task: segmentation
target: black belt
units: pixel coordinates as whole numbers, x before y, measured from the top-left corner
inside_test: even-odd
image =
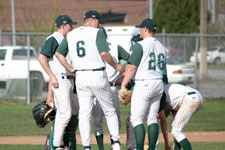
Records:
[[[62,79],[74,79],[74,76],[70,75],[62,75],[62,77],[61,75]]]
[[[189,92],[186,94],[190,95],[195,94],[197,93],[194,91],[193,92]]]
[[[116,83],[113,83],[109,82],[109,83],[111,87],[114,86],[120,86]]]
[[[104,71],[106,69],[104,68],[99,68],[97,69],[89,69],[77,70],[75,71]]]

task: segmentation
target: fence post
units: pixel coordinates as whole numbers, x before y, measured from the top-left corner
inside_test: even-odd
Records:
[[[2,30],[0,30],[0,46],[2,46]]]
[[[186,46],[186,37],[184,37],[184,51],[183,55],[184,59],[183,57],[185,64],[186,62],[186,49],[187,51]]]
[[[197,78],[198,64],[198,54],[199,44],[199,40],[197,36],[196,38],[195,51],[195,71],[194,84],[194,89],[196,89],[197,85]]]
[[[164,45],[166,46],[165,39],[165,28],[163,28],[162,31],[162,40]]]
[[[30,92],[31,94],[30,90],[31,92],[30,87],[30,34],[27,34],[27,59],[28,65],[27,63],[28,67],[28,71],[27,69],[28,73],[27,76],[28,74],[27,81],[27,104],[30,104]]]

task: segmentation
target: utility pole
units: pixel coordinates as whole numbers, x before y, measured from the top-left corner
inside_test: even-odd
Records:
[[[201,33],[200,42],[200,51],[201,55],[200,64],[200,78],[201,80],[206,79],[207,75],[207,37],[203,35],[207,33],[207,0],[201,0],[201,4],[200,19],[200,35]]]
[[[15,19],[14,6],[14,0],[11,0],[11,9],[12,23],[12,38],[13,46],[16,46],[16,35],[15,30],[16,32],[15,27]]]

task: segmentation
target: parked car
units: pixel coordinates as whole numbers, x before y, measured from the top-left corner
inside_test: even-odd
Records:
[[[27,49],[29,48],[22,46],[2,46],[4,47],[0,47],[0,82],[4,83],[5,82],[9,79],[26,79],[28,74],[28,68]],[[33,78],[37,78],[46,83],[49,81],[49,77],[42,68],[39,62],[38,63],[37,55],[33,47],[30,47],[30,77]],[[45,84],[41,84],[44,85],[45,87]]]
[[[212,63],[216,65],[221,65],[219,64],[225,63],[225,47],[217,47],[215,48],[211,48],[207,50],[207,61],[208,63]],[[192,56],[190,57],[190,61],[193,62],[195,62],[196,53],[194,52]],[[198,55],[197,61],[198,63],[201,58],[200,51],[198,54]]]
[[[187,64],[181,63],[171,58],[167,58],[167,68],[168,82],[171,83],[178,83],[183,84],[192,83],[194,81],[194,77],[195,71],[194,65],[190,64]]]

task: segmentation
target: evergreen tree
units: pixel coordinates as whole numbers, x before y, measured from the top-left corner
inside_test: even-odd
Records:
[[[161,32],[163,27],[164,29],[165,27],[166,33],[199,33],[200,17],[200,0],[156,0],[158,1],[154,1],[154,7],[152,8],[155,8],[154,13],[154,19],[157,23],[157,28],[158,32]]]

